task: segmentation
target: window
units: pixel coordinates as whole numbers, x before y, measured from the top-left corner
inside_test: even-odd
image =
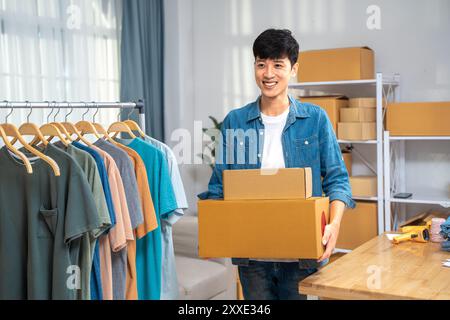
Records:
[[[19,101],[53,101],[118,101],[120,93],[119,88],[119,39],[121,16],[121,1],[117,0],[0,0],[0,100]],[[100,110],[98,120],[105,121],[106,117],[115,119],[115,113]],[[11,120],[22,119],[29,111],[15,111]],[[36,110],[32,113],[37,123],[44,119],[44,112]],[[74,122],[76,116],[84,111],[74,112]],[[0,117],[0,123],[5,119]]]

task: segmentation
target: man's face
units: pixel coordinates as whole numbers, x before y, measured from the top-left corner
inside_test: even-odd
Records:
[[[257,57],[255,63],[255,79],[257,84],[261,91],[262,95],[268,98],[275,98],[281,95],[285,95],[287,90],[288,84],[291,77],[297,75],[298,63],[293,66],[292,67],[290,61],[287,57],[280,59],[261,59]]]

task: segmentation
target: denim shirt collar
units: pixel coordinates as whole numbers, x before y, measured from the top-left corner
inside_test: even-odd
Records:
[[[289,123],[294,123],[296,118],[307,118],[310,116],[303,104],[297,102],[290,94],[288,96],[290,103],[290,108],[287,121]],[[257,100],[252,104],[250,109],[248,113],[247,122],[260,118],[261,111],[260,110],[260,102],[261,96],[259,96]]]

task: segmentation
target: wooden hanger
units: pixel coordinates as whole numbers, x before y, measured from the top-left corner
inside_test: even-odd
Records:
[[[70,142],[66,140],[57,126],[51,123],[47,123],[40,127],[41,133],[42,131],[43,136],[49,136],[49,138],[45,141],[50,142],[54,137],[58,137],[63,144],[67,147],[68,146]]]
[[[27,116],[27,122],[22,124],[18,129],[19,133],[23,136],[32,136],[36,137],[32,140],[35,141],[42,142],[44,146],[48,146],[48,142],[45,138],[37,125],[29,121],[29,118],[32,112],[32,108],[30,103],[30,112]],[[11,143],[13,144],[18,140],[15,137]],[[28,105],[29,103],[27,100],[26,104]],[[30,144],[33,145],[33,142]]]
[[[118,121],[111,124],[108,129],[108,135],[113,134],[113,138],[114,138],[120,133],[126,133],[133,139],[137,138],[136,137],[128,125],[123,122],[119,120],[120,119],[122,108],[118,115],[118,116]]]
[[[131,114],[134,110],[132,108],[131,110],[128,114],[127,120],[123,121],[122,122],[127,125],[130,129],[132,131],[137,131],[142,138],[145,138],[146,135],[145,134],[138,124],[134,121],[129,119]]]
[[[129,119],[124,121],[123,122],[133,131],[137,131],[142,138],[145,138],[146,136],[146,135],[142,130],[140,127],[135,121]]]
[[[48,141],[47,141],[37,125],[33,123],[23,123],[18,129],[18,130],[22,136],[34,136],[35,138],[38,142],[42,142],[44,146],[48,146]],[[15,143],[18,140],[14,140]]]
[[[76,127],[74,124],[68,121],[67,120],[68,116],[73,112],[73,108],[71,108],[71,110],[65,117],[65,122],[62,122],[61,124],[66,130],[71,137],[74,134],[78,137],[74,139],[70,138],[73,140],[80,141],[80,140],[88,146],[92,146],[93,145],[90,141],[86,139]],[[70,105],[72,104],[68,103],[69,106],[72,106]]]
[[[55,175],[56,176],[60,176],[60,169],[56,162],[52,159],[36,149],[29,145],[22,136],[17,127],[12,124],[6,123],[2,124],[1,125],[6,135],[7,136],[12,137],[16,139],[23,145],[25,149],[34,155],[40,158],[44,161],[49,164],[53,171]]]
[[[81,133],[81,135],[89,134],[93,134],[98,138],[96,139],[101,139],[101,137],[92,123],[93,122],[86,121],[84,120],[84,116],[89,112],[89,108],[87,108],[87,110],[82,116],[82,121],[77,122],[75,125],[75,126]]]
[[[93,123],[97,131],[100,135],[103,135],[101,139],[104,139],[116,145],[119,143],[113,139],[109,136],[107,131],[101,124],[97,123]]]
[[[56,122],[49,123],[56,126],[63,135],[64,133],[65,139],[66,141],[70,143],[70,142],[74,141],[73,140],[71,136],[71,135],[62,124],[62,123],[57,122]]]
[[[130,129],[125,123],[121,122],[115,122],[111,124],[108,129],[108,135],[113,133],[113,137],[115,137],[120,133],[125,133],[129,134],[132,139],[135,139],[136,137]]]
[[[70,135],[76,134],[77,137],[73,140],[77,141],[81,141],[87,145],[88,146],[92,146],[93,144],[82,135],[78,130],[73,123],[69,122],[64,122],[60,124],[63,125]]]
[[[30,162],[26,156],[12,145],[7,137],[7,136],[1,125],[0,126],[0,135],[7,149],[14,153],[16,155],[21,159],[25,166],[28,173],[30,174],[34,173]]]
[[[47,117],[47,124],[43,125],[39,128],[45,140],[45,137],[49,136],[50,137],[46,140],[49,144],[54,137],[58,137],[65,146],[67,147],[69,143],[66,138],[62,135],[61,130],[59,130],[58,126],[52,123],[49,123],[49,120],[50,116],[53,112],[54,108],[52,108],[52,110],[48,116]],[[39,140],[40,139],[36,138],[29,144],[33,145],[38,144]],[[54,119],[55,120],[57,115],[59,114],[60,108],[58,108],[58,112],[55,114]]]
[[[94,134],[99,140],[101,137],[94,126],[91,122],[82,120],[76,123],[75,126],[81,133],[81,135],[90,134]]]
[[[95,117],[99,110],[98,105],[95,106],[97,106],[97,110],[93,116],[93,123],[92,123],[95,128],[100,135],[104,135],[103,136],[101,139],[103,138],[104,139],[112,143],[117,145],[118,143],[109,136],[107,131],[100,123],[96,123],[95,121]]]
[[[64,126],[57,122],[56,121],[57,116],[60,112],[61,108],[60,109],[60,105],[58,105],[58,111],[55,115],[52,122],[50,124],[48,120],[47,123],[54,126],[58,129],[56,132],[57,134],[59,130],[59,134],[58,137],[66,146],[69,144],[73,141],[70,134],[67,131]],[[46,140],[50,142],[53,137],[52,136]],[[44,129],[44,131],[41,126],[41,130],[45,136]],[[64,133],[64,137],[62,136]],[[52,131],[51,128],[50,131]]]

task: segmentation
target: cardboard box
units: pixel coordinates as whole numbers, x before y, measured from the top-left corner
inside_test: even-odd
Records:
[[[343,108],[341,109],[340,110],[340,122],[376,122],[376,108]]]
[[[329,117],[335,132],[337,132],[337,125],[340,120],[340,112],[341,108],[345,108],[348,107],[348,98],[344,96],[338,96],[340,95],[336,96],[306,97],[301,97],[298,99],[302,102],[311,103],[319,106],[324,109],[327,113]]]
[[[376,98],[368,97],[362,97],[358,98],[353,98],[349,99],[349,107],[352,108],[376,108]]]
[[[360,122],[356,123],[346,122],[339,122],[338,125],[338,139],[347,140],[369,140],[376,139],[376,124],[372,122]]]
[[[446,136],[450,135],[450,101],[445,101],[443,102],[418,102],[392,103],[388,104],[386,117],[387,129],[390,133],[391,136]]]
[[[367,197],[376,197],[377,195],[377,177],[375,176],[351,176],[350,179],[350,183],[352,191],[352,195],[354,196]]]
[[[375,79],[374,62],[374,53],[369,47],[351,47],[349,48],[344,48],[304,51],[299,53],[299,59],[298,82],[310,82],[331,81],[348,80]]]
[[[348,171],[348,175],[351,176],[352,174],[352,153],[347,151],[342,151],[343,158],[347,171]]]
[[[288,199],[304,199],[312,196],[312,173],[311,168],[283,168],[279,169],[262,169],[240,170],[223,170],[223,191],[225,200],[249,200],[260,199],[265,200]]]
[[[342,220],[339,234],[336,247],[342,249],[352,250],[363,244],[378,235],[377,218],[377,204],[373,202],[365,202],[357,201],[355,209],[346,209]]]
[[[329,199],[322,197],[288,200],[202,200],[198,202],[199,242],[199,256],[206,258],[222,257],[251,258],[308,259],[316,259],[322,256],[324,248],[321,242],[325,226],[329,220]]]

